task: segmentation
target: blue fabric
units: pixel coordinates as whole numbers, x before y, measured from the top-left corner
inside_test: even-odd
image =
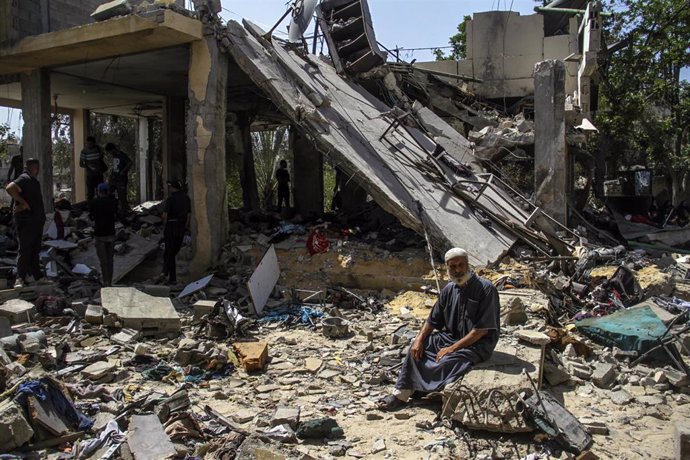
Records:
[[[75,406],[53,382],[47,378],[43,378],[39,380],[29,381],[21,384],[17,391],[19,395],[18,399],[22,405],[26,407],[28,396],[33,396],[41,401],[49,400],[52,404],[57,413],[73,427],[78,427],[78,431],[84,431],[90,429],[93,425],[95,421],[86,416],[78,410]]]
[[[264,322],[286,322],[294,320],[302,324],[312,324],[311,319],[321,317],[325,314],[319,309],[297,304],[284,306],[274,309],[265,313],[263,317],[259,318],[259,321]]]

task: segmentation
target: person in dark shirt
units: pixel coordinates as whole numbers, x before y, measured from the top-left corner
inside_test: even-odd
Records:
[[[41,186],[37,178],[41,165],[37,159],[30,158],[26,162],[25,170],[20,176],[6,186],[6,190],[14,201],[13,211],[19,243],[19,252],[17,262],[17,277],[14,287],[18,289],[22,289],[30,276],[37,280],[43,277],[41,270],[39,255],[42,244],[43,231],[46,218],[43,201]]]
[[[281,160],[279,169],[276,172],[275,176],[277,181],[278,195],[278,211],[280,212],[282,208],[282,203],[284,202],[286,207],[289,207],[290,203],[290,191],[289,189],[290,175],[287,169],[287,163],[285,160]]]
[[[405,403],[415,391],[432,392],[441,390],[447,385],[456,381],[471,369],[473,365],[489,359],[499,339],[500,327],[499,319],[500,315],[499,297],[496,287],[488,280],[478,276],[470,269],[467,252],[460,248],[452,248],[444,255],[450,281],[443,289],[427,320],[411,346],[403,364],[393,393],[379,401],[379,408],[383,410],[391,410]]]
[[[105,148],[106,152],[112,156],[112,166],[110,178],[110,184],[115,190],[119,207],[120,216],[125,216],[129,210],[127,198],[128,184],[128,174],[132,166],[132,160],[113,143],[108,143]]]
[[[164,234],[164,257],[163,276],[168,277],[168,284],[174,284],[177,282],[176,273],[176,263],[175,259],[182,246],[186,230],[189,226],[191,211],[191,202],[189,198],[182,188],[182,184],[177,180],[171,180],[167,182],[169,191],[169,195],[164,204],[163,211],[163,221],[165,225]]]
[[[108,287],[112,285],[114,265],[115,223],[118,210],[118,205],[117,201],[110,192],[110,186],[106,183],[100,183],[97,188],[97,197],[89,203],[89,213],[90,217],[94,222],[94,234],[96,242],[96,249],[101,268],[102,280],[102,285]]]
[[[101,149],[96,143],[95,137],[88,135],[86,145],[81,152],[79,166],[86,169],[86,178],[87,198],[88,202],[94,199],[97,186],[103,182],[103,176],[107,168],[103,158],[103,153]]]

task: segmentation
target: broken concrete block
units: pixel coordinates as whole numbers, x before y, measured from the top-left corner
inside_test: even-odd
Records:
[[[667,382],[667,378],[664,371],[656,371],[653,377],[656,384],[663,384]]]
[[[576,377],[583,379],[588,379],[592,376],[592,371],[590,367],[576,362],[568,362],[568,366],[570,374]]]
[[[270,423],[271,427],[285,424],[289,426],[294,430],[298,428],[300,416],[300,408],[284,407],[278,406]]]
[[[635,398],[631,394],[624,390],[619,390],[617,391],[613,391],[609,392],[609,396],[612,402],[617,405],[624,405],[630,403]]]
[[[0,305],[0,316],[8,318],[11,324],[17,324],[25,322],[31,322],[36,312],[35,306],[31,303],[20,299],[11,299]]]
[[[20,291],[12,289],[7,289],[5,290],[0,290],[0,302],[4,302],[13,299],[18,299],[19,297]]]
[[[34,332],[30,332],[23,334],[16,334],[0,339],[0,343],[4,348],[18,352],[36,353],[45,346],[47,345],[47,337],[43,331],[36,331]]]
[[[524,324],[528,319],[523,302],[519,297],[514,297],[505,305],[501,306],[501,325],[510,326]]]
[[[542,333],[537,331],[527,330],[517,330],[514,334],[518,339],[535,345],[544,346],[550,343],[550,339],[548,335]]]
[[[135,460],[154,459],[163,459],[174,456],[176,453],[175,447],[164,430],[163,426],[156,415],[132,415],[127,434],[127,442]]]
[[[551,386],[555,386],[568,381],[571,378],[569,373],[563,368],[555,365],[551,363],[544,363],[544,377]]]
[[[0,453],[7,453],[21,446],[27,442],[33,437],[34,433],[33,429],[24,416],[23,410],[15,403],[12,400],[8,399],[0,403]]]
[[[268,344],[264,342],[237,342],[232,345],[238,355],[245,370],[245,371],[250,372],[260,370],[264,367],[268,358]]]
[[[305,359],[305,368],[310,372],[314,373],[318,371],[321,367],[323,363],[323,361],[317,358],[311,357]]]
[[[103,361],[99,361],[92,364],[82,370],[81,373],[87,378],[97,381],[106,378],[110,374],[116,369],[116,365]]]
[[[192,306],[194,314],[193,315],[193,321],[198,321],[204,316],[210,313],[216,305],[217,301],[213,300],[197,300]]]
[[[591,378],[592,382],[597,386],[601,388],[606,388],[614,381],[616,376],[616,372],[615,368],[612,364],[606,363],[596,363]]]
[[[103,308],[110,314],[116,316],[123,327],[130,328],[141,331],[144,336],[150,336],[172,334],[179,333],[181,326],[180,318],[169,298],[151,296],[133,288],[122,287],[101,288],[101,299]]]
[[[91,324],[103,324],[103,307],[96,305],[88,305],[84,317],[85,321]]]
[[[684,372],[679,371],[675,369],[666,369],[663,371],[668,383],[677,387],[684,387],[690,385],[690,380]]]
[[[111,340],[121,344],[129,344],[134,342],[141,337],[141,332],[133,329],[122,329],[122,330],[112,336],[111,335]]]
[[[600,435],[609,435],[609,428],[605,423],[597,421],[593,421],[581,421],[587,432],[591,434]]]

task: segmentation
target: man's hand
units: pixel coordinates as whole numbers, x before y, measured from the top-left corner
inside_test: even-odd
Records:
[[[450,347],[446,347],[439,350],[436,357],[436,361],[437,363],[446,355],[452,353],[457,350],[452,346],[448,346]]]
[[[412,345],[410,351],[414,360],[418,361],[422,358],[424,349],[423,342],[424,341],[415,340]]]
[[[30,210],[30,207],[26,201],[22,202],[16,202],[14,207],[14,211],[12,211],[16,214],[27,210]]]

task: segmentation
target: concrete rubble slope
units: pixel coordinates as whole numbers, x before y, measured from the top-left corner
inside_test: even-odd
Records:
[[[424,229],[417,210],[417,202],[421,203],[431,238],[440,246],[464,246],[473,248],[472,263],[479,264],[495,261],[519,239],[516,234],[496,225],[491,228],[484,226],[467,205],[457,198],[439,178],[437,170],[428,163],[428,152],[434,151],[435,143],[419,130],[414,128],[393,128],[381,139],[395,118],[388,116],[391,109],[358,85],[337,75],[334,69],[315,56],[304,57],[278,44],[274,45],[255,37],[263,34],[256,26],[246,23],[246,28],[231,20],[226,28],[231,42],[228,50],[246,73],[296,125],[300,126],[316,142],[320,149],[335,160],[345,173],[365,189],[384,209],[398,217],[403,224],[423,235]]]

